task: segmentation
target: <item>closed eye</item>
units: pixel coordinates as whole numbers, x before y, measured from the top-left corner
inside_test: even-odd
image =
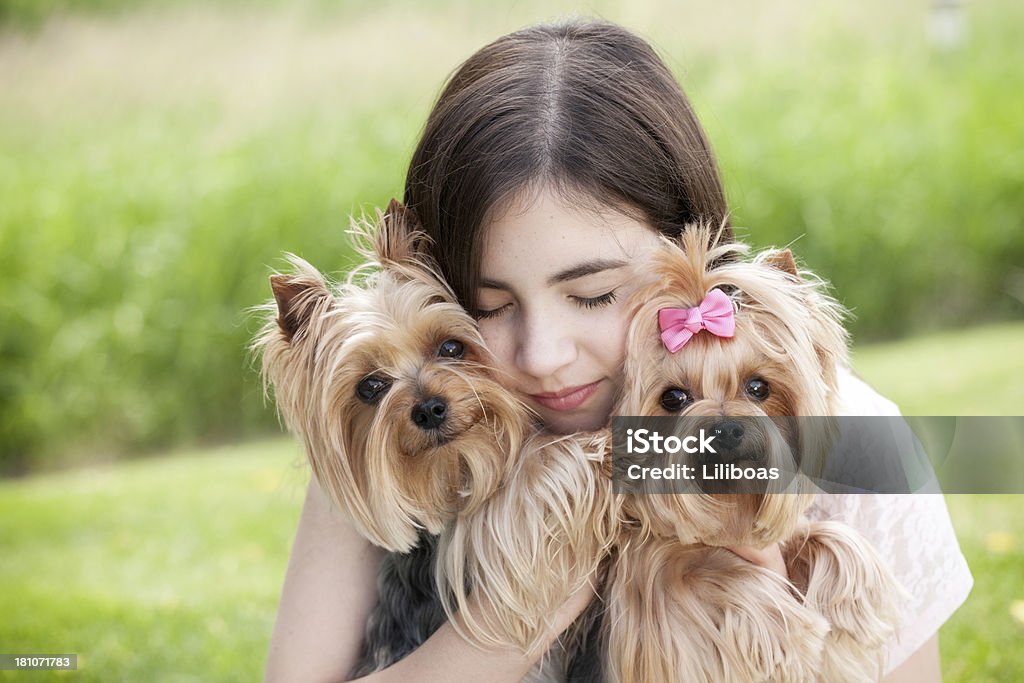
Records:
[[[478,309],[475,315],[476,319],[481,320],[497,318],[507,311],[512,306],[511,302],[495,309],[485,310]]]
[[[609,305],[616,300],[616,291],[614,289],[604,294],[593,297],[583,297],[571,296],[570,298],[578,304],[581,308],[592,309]]]

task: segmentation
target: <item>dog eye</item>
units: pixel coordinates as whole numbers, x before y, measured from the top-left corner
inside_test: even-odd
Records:
[[[454,358],[458,359],[463,357],[465,350],[464,344],[457,340],[451,339],[442,343],[439,348],[437,355],[444,358]]]
[[[763,401],[769,397],[770,393],[770,386],[766,381],[756,378],[754,378],[747,381],[745,388],[747,395],[758,401]]]
[[[688,405],[694,401],[691,395],[687,390],[676,388],[672,388],[667,390],[662,394],[660,403],[663,408],[669,412],[680,412]]]
[[[380,400],[390,387],[390,382],[379,377],[371,376],[364,379],[357,385],[356,390],[357,397],[366,404],[373,405],[380,401]]]

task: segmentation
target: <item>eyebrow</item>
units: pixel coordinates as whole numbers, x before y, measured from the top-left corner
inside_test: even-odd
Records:
[[[623,267],[628,264],[626,260],[603,259],[596,259],[580,263],[550,276],[547,281],[548,286],[570,281],[598,273]],[[511,291],[511,287],[507,283],[496,280],[485,279],[480,282],[480,287],[485,288]]]

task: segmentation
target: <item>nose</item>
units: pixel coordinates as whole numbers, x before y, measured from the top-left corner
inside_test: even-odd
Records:
[[[415,425],[421,429],[426,430],[434,429],[443,424],[446,418],[448,410],[448,406],[445,400],[439,397],[435,396],[414,406],[411,412],[411,418]]]
[[[560,369],[571,364],[577,359],[578,351],[576,340],[573,334],[556,315],[548,315],[538,312],[527,319],[521,329],[516,349],[515,362],[520,371],[535,378],[542,379],[553,377]]]
[[[736,449],[741,445],[744,434],[744,428],[738,421],[732,420],[727,420],[718,423],[712,428],[712,432],[716,440],[716,444],[726,451],[731,451]]]

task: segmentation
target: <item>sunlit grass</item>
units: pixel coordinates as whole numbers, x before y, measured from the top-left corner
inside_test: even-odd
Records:
[[[217,449],[176,453],[157,458],[0,483],[0,643],[7,652],[78,652],[80,672],[68,679],[86,681],[135,680],[251,681],[260,677],[290,543],[295,530],[307,476],[299,449],[291,441],[275,440]],[[1015,646],[1024,635],[1024,626],[1013,615],[1015,601],[1024,600],[1024,499],[1020,496],[948,496],[951,514],[976,582],[971,598],[941,631],[945,680],[955,683],[1002,683],[1024,677],[1024,652]],[[22,675],[0,673],[0,680],[23,680]]]
[[[299,446],[289,440],[278,439],[215,449],[180,451],[159,457],[0,482],[0,630],[0,649],[9,652],[78,652],[81,670],[74,681],[155,680],[250,681],[260,677],[290,543],[296,526],[308,473]],[[950,512],[976,582],[972,596],[940,633],[946,682],[958,683],[998,683],[1024,679],[1024,652],[1016,645],[1024,635],[1020,604],[1024,595],[1024,496],[948,496]],[[858,366],[877,387],[904,406],[920,406],[925,415],[935,413],[928,383],[882,382],[905,364],[926,369],[943,361],[948,347],[963,348],[978,370],[959,379],[958,389],[968,395],[992,390],[994,371],[1001,367],[1007,354],[990,353],[1022,335],[1020,325],[914,339],[900,344],[864,348],[857,354]],[[1008,372],[997,392],[1017,381]]]
[[[895,402],[906,415],[1024,415],[1024,360],[1024,321],[941,333],[857,348],[854,357],[854,365],[858,372],[881,393]]]
[[[1024,680],[1024,650],[1019,646],[1024,639],[1024,621],[1021,617],[1019,604],[1024,598],[1024,495],[985,496],[981,495],[956,495],[946,497],[960,543],[975,580],[973,591],[967,601],[940,632],[940,640],[945,681],[952,683],[1001,683]]]
[[[5,652],[79,654],[79,671],[73,681],[154,681],[163,680],[252,681],[260,678],[280,586],[307,479],[300,452],[290,441],[277,440],[225,448],[174,453],[168,456],[0,483],[0,648]]]
[[[453,1],[451,17],[404,2],[323,13],[311,2],[292,14],[273,1],[249,10],[156,2],[113,19],[61,19],[28,34],[0,33],[0,325],[0,470],[25,470],[232,435],[266,433],[273,425],[243,351],[256,325],[243,311],[269,297],[266,275],[285,250],[298,252],[323,270],[342,270],[352,262],[345,234],[349,214],[401,195],[404,169],[438,86],[463,57],[496,35],[531,22],[587,11],[566,1],[549,7],[527,1],[504,13],[483,12]],[[1009,28],[1021,10],[1009,2],[969,5],[963,48],[944,56],[927,45],[925,6],[894,7],[877,1],[855,9],[807,11],[792,3],[742,5],[748,25],[729,13],[686,7],[601,2],[591,12],[625,23],[653,39],[688,90],[718,152],[738,226],[755,244],[789,244],[812,268],[835,283],[836,293],[859,317],[852,323],[859,339],[887,337],[1020,313],[1024,282],[1011,264],[1024,262],[1024,125],[1020,121],[1022,44]]]
[[[284,251],[295,251],[326,271],[343,271],[351,262],[345,232],[348,214],[401,195],[404,167],[439,85],[460,60],[493,37],[528,23],[585,10],[570,2],[526,1],[505,12],[454,0],[437,9],[394,1],[382,10],[354,2],[335,12],[312,0],[294,15],[279,2],[229,2],[230,12],[198,2],[152,2],[152,14],[122,0],[76,3],[85,18],[62,19],[27,33],[0,30],[0,378],[0,469],[46,467],[155,452],[171,444],[274,430],[243,348],[256,326],[243,312],[271,295],[265,277]],[[866,2],[812,12],[806,3],[738,3],[717,11],[687,3],[622,3],[596,1],[590,13],[617,20],[651,38],[686,87],[718,153],[737,222],[754,243],[789,243],[856,313],[857,339],[876,339],[1020,314],[1024,291],[1024,140],[1021,6],[1011,2],[968,3],[966,43],[947,55],[925,43],[925,3]],[[79,652],[81,671],[69,680],[258,680],[307,475],[293,443],[276,440],[195,451],[0,482],[0,652]],[[949,506],[977,582],[972,597],[941,633],[946,680],[961,683],[1023,681],[1024,506],[1020,497],[952,496]],[[1007,323],[856,348],[855,368],[907,414],[1022,414],[1024,323]],[[0,6],[33,19],[45,4],[17,0]],[[93,20],[89,7],[111,7],[115,18]],[[46,680],[50,677],[0,673],[0,680]]]

